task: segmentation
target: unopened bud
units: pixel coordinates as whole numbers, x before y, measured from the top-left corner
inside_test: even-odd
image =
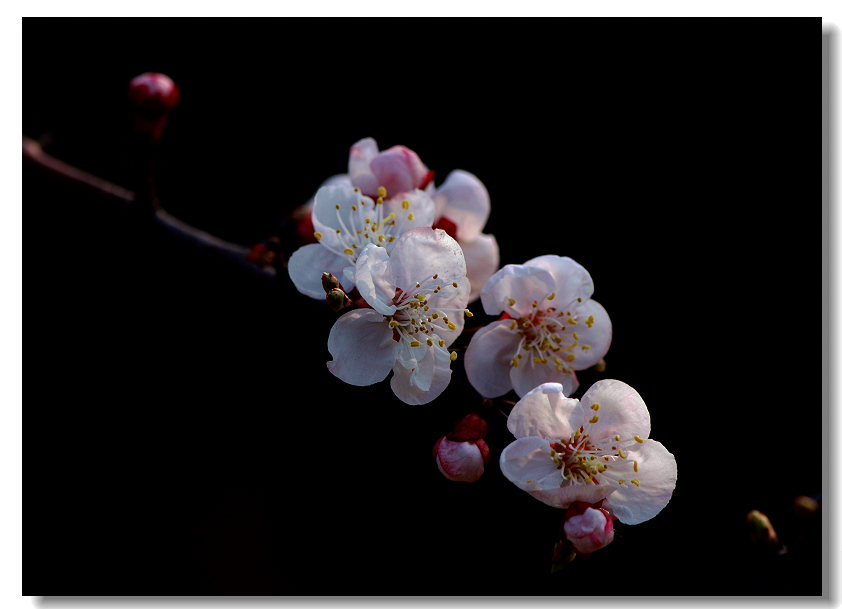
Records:
[[[443,475],[450,480],[456,481],[475,482],[481,477],[484,471],[484,466],[489,462],[490,450],[482,438],[475,441],[456,442],[448,440],[445,436],[436,441],[433,452],[438,468]]]
[[[796,498],[793,502],[793,510],[798,518],[805,518],[816,512],[819,508],[819,503],[811,497],[802,495]]]
[[[335,276],[328,272],[323,272],[321,279],[322,286],[326,294],[332,290],[337,289],[344,291],[344,289],[339,281]]]
[[[593,367],[597,372],[604,372],[606,369],[606,363],[604,359],[600,359]]]
[[[764,545],[767,547],[775,547],[778,543],[778,536],[768,517],[763,513],[758,510],[753,510],[748,513],[746,518],[749,528],[749,534],[753,543],[760,545]]]
[[[326,301],[329,308],[336,313],[340,313],[345,311],[350,308],[352,304],[346,293],[340,289],[336,288],[329,291],[326,296]]]
[[[563,528],[565,535],[579,554],[590,554],[610,544],[614,540],[613,519],[604,509],[587,507],[583,513],[568,517],[564,523]]]

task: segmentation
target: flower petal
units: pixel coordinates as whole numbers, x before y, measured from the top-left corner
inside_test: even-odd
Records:
[[[288,268],[289,275],[298,291],[310,297],[323,300],[326,296],[321,281],[322,272],[328,272],[339,278],[345,289],[349,291],[353,289],[354,285],[347,285],[343,278],[343,270],[350,265],[348,259],[343,256],[338,256],[319,244],[308,244],[295,251],[289,259]]]
[[[532,309],[531,305],[534,300],[540,301],[556,289],[555,282],[552,275],[547,271],[536,266],[515,265],[511,264],[505,266],[491,276],[480,292],[482,304],[486,313],[490,315],[498,315],[504,311],[515,317],[519,318],[531,313]],[[511,304],[510,299],[514,300],[515,304]]]
[[[397,237],[409,230],[419,227],[428,227],[432,225],[435,212],[433,200],[423,191],[416,189],[387,200],[384,204],[383,215],[387,216],[391,213],[395,213],[395,225],[391,232]]]
[[[449,384],[451,376],[450,364],[451,360],[446,350],[430,347],[433,353],[428,353],[419,364],[419,369],[413,372],[398,365],[393,366],[394,374],[391,380],[391,386],[396,396],[404,402],[411,405],[417,405],[429,403],[441,394]],[[429,388],[425,390],[420,387],[425,385],[424,379],[429,372],[428,366],[432,367],[432,377],[429,384]]]
[[[391,253],[392,273],[394,284],[398,287],[408,291],[418,282],[422,283],[432,279],[433,275],[438,274],[438,280],[443,287],[441,297],[447,296],[448,284],[466,280],[466,268],[461,248],[456,241],[443,230],[420,227],[406,232],[398,238]]]
[[[562,385],[557,383],[545,383],[528,392],[514,407],[510,413],[507,422],[508,429],[517,438],[536,436],[547,440],[551,443],[568,438],[584,423],[584,412],[578,400],[565,397]]]
[[[436,458],[436,462],[442,474],[450,480],[472,482],[478,480],[484,472],[484,465],[481,451],[475,443],[470,441],[460,442],[452,441],[442,438]]]
[[[496,239],[493,235],[480,234],[476,239],[468,243],[459,240],[465,259],[467,270],[467,276],[471,284],[470,302],[477,300],[483,287],[491,276],[499,269],[499,249]]]
[[[639,483],[639,487],[632,484],[624,485],[615,490],[608,499],[609,504],[620,521],[626,524],[638,524],[654,517],[664,508],[669,501],[676,484],[677,470],[675,458],[661,443],[652,440],[648,440],[629,451],[628,462],[637,461],[639,472],[631,474]]]
[[[580,501],[593,504],[601,501],[612,494],[613,488],[606,485],[581,484],[579,485],[566,485],[554,490],[545,490],[530,492],[529,494],[540,501],[548,505],[559,508],[568,508],[573,502]]]
[[[511,367],[510,376],[513,388],[519,397],[523,397],[533,389],[545,383],[558,383],[563,385],[565,395],[569,396],[578,389],[579,383],[575,373],[562,372],[557,369],[555,364],[551,361],[545,364],[536,363],[528,353],[521,361],[518,367]]]
[[[399,344],[392,339],[392,331],[382,315],[371,309],[357,309],[347,313],[338,319],[331,329],[328,339],[328,349],[334,360],[326,363],[331,373],[347,383],[358,386],[366,386],[384,380],[395,363]]]
[[[364,194],[372,196],[376,196],[378,185],[378,181],[371,169],[370,164],[379,151],[376,141],[372,138],[363,138],[350,147],[348,167],[348,173],[351,181],[354,186],[359,187]]]
[[[500,462],[501,471],[507,479],[523,490],[533,489],[542,490],[549,488],[558,488],[562,481],[560,473],[549,454],[550,450],[549,442],[542,438],[531,436],[517,439],[506,447],[501,453]]]
[[[369,243],[358,256],[355,268],[355,277],[358,290],[367,303],[373,307],[376,311],[385,316],[391,315],[395,312],[396,307],[393,302],[396,290],[392,282],[390,257],[384,248]]]
[[[623,442],[632,439],[634,435],[638,435],[641,439],[647,439],[650,432],[650,417],[645,404],[639,394],[630,386],[620,381],[611,379],[605,379],[595,382],[585,393],[581,399],[582,409],[587,413],[595,403],[600,405],[595,413],[599,416],[598,423],[593,425],[591,435],[594,441],[599,444],[604,440],[610,443],[616,443],[609,440],[618,434]]]
[[[478,238],[487,221],[490,214],[490,201],[488,193],[482,182],[471,173],[461,170],[453,170],[447,177],[441,186],[436,189],[435,197],[437,209],[443,209],[442,215],[451,220],[457,227],[457,232],[460,243],[470,242]]]
[[[581,302],[587,301],[593,293],[594,289],[593,282],[588,272],[579,264],[568,257],[561,257],[554,255],[546,255],[535,258],[524,263],[524,265],[542,268],[550,272],[554,279],[556,295],[555,299],[559,307],[568,310],[577,303],[577,298],[581,298]]]
[[[348,174],[337,174],[330,177],[323,182],[320,187],[340,185],[345,185],[353,187]],[[315,195],[304,204],[312,211],[315,203]]]
[[[477,331],[471,339],[465,354],[464,366],[469,381],[474,388],[481,396],[490,398],[502,396],[512,389],[512,385],[508,370],[512,367],[511,360],[516,352],[521,336],[517,333],[510,330],[509,325],[510,321],[496,321]]]
[[[396,145],[376,155],[370,162],[370,168],[377,180],[378,186],[385,187],[389,198],[412,190],[420,186],[428,171],[427,167],[422,163],[417,153],[401,145]]]
[[[578,321],[576,325],[580,346],[570,351],[577,356],[571,366],[577,370],[582,370],[592,366],[605,356],[611,343],[612,335],[612,326],[610,318],[604,308],[597,302],[593,300],[586,300],[576,311]],[[586,344],[589,349],[582,349]]]
[[[349,235],[350,231],[363,226],[366,218],[376,219],[376,211],[373,199],[355,192],[353,188],[344,184],[321,187],[316,194],[312,217],[313,224],[315,231],[323,234],[320,243],[325,246],[333,248],[338,253],[347,247],[347,243],[356,239]],[[341,234],[336,233],[337,229],[342,230]],[[358,208],[355,212],[352,207]],[[338,204],[340,209],[335,209]]]

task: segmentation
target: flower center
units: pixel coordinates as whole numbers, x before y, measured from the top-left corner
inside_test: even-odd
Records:
[[[386,189],[380,185],[377,199],[372,202],[370,198],[367,204],[365,199],[361,197],[358,204],[352,204],[347,224],[343,219],[340,213],[341,208],[340,204],[335,205],[337,220],[341,228],[335,229],[340,246],[336,248],[321,243],[335,254],[347,257],[352,264],[356,262],[357,255],[367,245],[373,243],[379,246],[383,246],[394,242],[396,238],[396,213],[391,213],[383,218],[383,203],[386,196]],[[415,217],[410,210],[410,202],[407,198],[402,201],[402,209],[407,212],[407,220],[412,221]],[[323,235],[317,231],[314,236],[320,243]],[[359,188],[354,188],[355,193],[360,194]]]
[[[576,328],[582,322],[589,328],[594,324],[593,315],[582,321],[578,319],[577,308],[581,301],[581,297],[563,307],[558,308],[548,304],[556,298],[554,292],[547,295],[540,301],[533,301],[531,314],[520,318],[513,318],[509,328],[522,336],[516,355],[512,359],[512,365],[517,368],[525,353],[528,362],[530,357],[533,364],[548,364],[551,357],[557,371],[572,374],[573,370],[570,364],[575,361],[576,355],[573,351],[576,347],[585,351],[591,348],[589,344],[580,344],[580,338]],[[512,298],[508,298],[509,306],[514,308],[516,301]]]

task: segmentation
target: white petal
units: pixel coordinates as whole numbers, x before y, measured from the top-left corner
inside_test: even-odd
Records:
[[[576,331],[579,337],[578,341],[580,345],[569,352],[577,356],[570,365],[577,370],[582,370],[592,366],[605,356],[611,344],[612,332],[611,320],[602,305],[593,300],[588,300],[578,307],[576,312],[577,318]],[[593,320],[590,328],[586,322],[592,315]],[[589,349],[581,349],[586,344]]]
[[[490,202],[488,193],[482,182],[471,173],[461,170],[454,170],[447,177],[441,186],[437,188],[435,196],[437,209],[444,209],[439,215],[449,218],[457,227],[457,237],[460,243],[471,242],[479,236],[487,221],[490,213]]]
[[[430,227],[433,222],[435,211],[433,200],[423,191],[416,189],[385,201],[383,213],[385,217],[392,213],[396,214],[395,225],[390,233],[397,237],[409,230],[419,227]],[[404,209],[404,201],[408,202],[408,208]]]
[[[562,385],[557,383],[545,383],[537,387],[525,395],[514,407],[510,413],[507,422],[508,429],[518,438],[537,436],[553,443],[570,437],[584,422],[584,412],[578,400],[565,397]]]
[[[657,515],[666,505],[670,499],[676,483],[677,471],[675,457],[660,443],[652,440],[648,440],[629,452],[628,461],[637,460],[639,471],[631,475],[641,483],[639,487],[632,484],[624,485],[614,491],[607,500],[620,521],[626,524],[636,524],[647,521]]]
[[[355,280],[361,296],[377,311],[385,316],[392,315],[396,309],[393,300],[396,291],[391,276],[391,264],[389,255],[384,248],[369,243],[358,256],[355,268]]]
[[[518,439],[506,447],[501,453],[500,462],[501,471],[507,479],[523,490],[541,490],[558,488],[562,481],[561,475],[549,454],[550,449],[548,441],[538,437],[532,436]]]
[[[363,227],[366,218],[376,219],[376,209],[372,199],[355,192],[350,186],[340,184],[322,187],[317,191],[312,215],[312,219],[315,231],[322,234],[321,243],[340,253],[355,236],[349,236],[348,232]],[[342,231],[341,236],[334,231],[338,229]],[[337,205],[341,206],[339,210],[335,209]],[[358,208],[354,212],[353,207]]]
[[[316,299],[325,299],[325,294],[321,281],[322,272],[330,272],[339,279],[345,289],[350,291],[354,286],[347,286],[343,280],[343,270],[350,265],[347,258],[343,256],[338,256],[319,244],[308,244],[296,250],[290,258],[288,264],[288,271],[291,279],[299,292]]]
[[[513,387],[518,396],[522,397],[535,388],[544,383],[558,383],[564,386],[564,394],[568,396],[575,392],[579,385],[577,375],[558,371],[555,364],[551,360],[544,364],[535,363],[531,354],[527,353],[521,361],[519,367],[510,369],[510,376]]]
[[[459,241],[463,251],[467,269],[467,276],[471,284],[471,291],[469,302],[473,302],[479,298],[482,289],[489,279],[499,268],[499,248],[496,240],[493,235],[480,234],[476,239],[469,243]]]
[[[470,284],[467,278],[459,280],[457,288],[450,287],[444,288],[437,294],[431,294],[427,301],[431,312],[435,309],[462,309],[466,308],[470,291]],[[439,337],[445,340],[445,346],[450,346],[458,337],[464,329],[465,317],[462,311],[441,311],[448,315],[448,321],[456,326],[452,329],[444,322],[443,317],[433,321],[432,325]]]
[[[418,282],[432,281],[433,275],[438,274],[438,280],[446,292],[448,283],[466,280],[466,268],[461,248],[455,240],[442,230],[421,227],[410,230],[399,237],[391,253],[392,272],[393,280],[396,286],[408,291]],[[448,296],[445,292],[442,296]]]
[[[540,301],[556,289],[555,282],[552,275],[547,271],[536,266],[510,265],[505,266],[492,275],[480,292],[484,311],[490,315],[498,315],[504,311],[515,317],[519,318],[532,312],[532,301]],[[510,299],[514,300],[515,304],[510,304]]]
[[[354,186],[359,187],[364,194],[375,196],[377,191],[378,184],[377,179],[371,169],[370,164],[379,151],[376,141],[372,138],[364,138],[352,145],[349,155],[348,171],[350,179]]]
[[[577,304],[576,298],[581,298],[583,303],[589,299],[594,290],[593,282],[588,272],[579,264],[568,257],[561,257],[554,255],[545,255],[533,259],[524,263],[524,265],[533,266],[545,269],[551,273],[554,279],[556,296],[555,300],[559,306],[567,310],[572,306]]]
[[[519,334],[509,329],[510,320],[493,322],[477,331],[471,339],[465,354],[464,366],[469,381],[476,391],[482,396],[490,398],[502,396],[512,389],[509,370],[512,366],[511,359],[515,355],[520,338]]]
[[[449,355],[446,351],[430,347],[433,353],[427,355],[420,363],[422,368],[433,364],[433,375],[428,389],[424,390],[419,387],[420,379],[412,377],[414,373],[398,365],[394,366],[394,374],[391,380],[391,386],[396,396],[404,402],[411,405],[417,405],[429,403],[441,394],[449,384],[451,376],[450,365],[451,361]],[[418,376],[427,374],[426,370],[417,372]]]
[[[337,174],[330,177],[321,184],[320,187],[328,186],[343,185],[352,186],[350,178],[347,174]],[[315,194],[304,204],[312,211],[315,202]]]
[[[650,432],[650,417],[645,404],[639,394],[630,386],[620,381],[611,379],[604,379],[593,384],[581,398],[581,406],[587,414],[594,403],[600,404],[596,412],[599,418],[597,423],[593,425],[590,433],[594,441],[599,444],[603,440],[608,441],[616,435],[620,436],[622,442],[632,439],[634,435],[638,435],[641,439],[647,439]]]
[[[529,494],[543,503],[559,508],[568,508],[572,502],[579,501],[590,503],[597,503],[610,496],[615,489],[607,485],[579,484],[577,485],[566,485],[554,490],[546,490],[531,492]]]
[[[328,349],[333,358],[326,366],[336,376],[347,383],[358,386],[370,385],[385,379],[394,364],[399,345],[392,337],[392,331],[382,315],[371,309],[357,309],[347,313],[338,319],[331,329],[328,339]]]

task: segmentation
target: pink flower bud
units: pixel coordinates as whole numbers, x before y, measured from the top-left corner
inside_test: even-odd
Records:
[[[397,145],[377,154],[370,162],[370,169],[376,178],[378,186],[384,186],[389,197],[421,187],[427,177],[428,170],[415,152],[403,146]]]
[[[563,526],[564,533],[579,554],[590,554],[610,544],[614,539],[613,519],[604,509],[587,507],[582,514],[573,515],[566,520]]]
[[[444,436],[436,442],[433,452],[438,468],[446,478],[456,481],[475,482],[481,477],[489,460],[490,452],[489,448],[482,438],[472,441],[451,441]]]
[[[453,431],[446,435],[448,440],[456,442],[473,441],[480,439],[484,439],[487,433],[488,426],[484,418],[474,413],[470,413],[458,421],[455,425]]]

